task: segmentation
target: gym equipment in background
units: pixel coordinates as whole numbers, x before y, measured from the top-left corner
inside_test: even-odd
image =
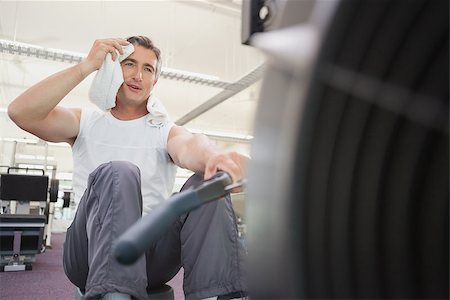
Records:
[[[0,175],[0,197],[2,206],[2,210],[0,216],[0,265],[1,271],[11,271],[32,270],[32,264],[35,260],[35,255],[39,253],[45,248],[44,239],[44,230],[46,222],[46,216],[47,198],[49,177],[44,175],[44,170],[39,170],[43,175],[15,174],[11,174],[10,171],[17,168],[8,168],[8,173]],[[35,201],[40,204],[36,207],[30,207],[31,201]]]
[[[7,172],[0,175],[0,198],[1,208],[0,217],[0,271],[11,271],[32,270],[32,264],[35,260],[35,255],[44,251],[46,247],[50,247],[52,211],[53,202],[56,202],[59,188],[59,180],[55,179],[51,179],[49,184],[49,178],[45,174],[43,169],[22,168],[14,167],[7,167]],[[41,175],[32,174],[36,172]]]

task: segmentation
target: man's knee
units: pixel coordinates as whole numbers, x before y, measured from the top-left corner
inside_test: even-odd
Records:
[[[138,167],[134,164],[128,161],[109,161],[111,162],[104,163],[98,166],[96,170],[92,173],[97,173],[95,174],[100,175],[106,173],[117,173],[126,175],[134,177],[139,177],[140,175],[140,171]]]
[[[193,174],[183,185],[181,189],[181,191],[183,191],[189,188],[194,187],[194,188],[198,186],[203,183],[203,176],[202,176],[198,174]]]
[[[130,162],[126,161],[109,161],[111,162],[104,163],[98,166],[89,176],[88,185],[95,182],[99,182],[103,180],[110,180],[114,178],[120,182],[134,182],[140,186],[140,171],[138,167],[134,164]]]
[[[116,199],[113,203],[123,202],[130,203],[130,199],[135,199],[138,205],[142,210],[141,181],[139,168],[131,162],[123,161],[110,161],[110,162],[102,164],[90,174],[88,182],[88,188],[83,198],[91,199],[90,195],[95,195],[96,202],[107,205],[111,199]]]

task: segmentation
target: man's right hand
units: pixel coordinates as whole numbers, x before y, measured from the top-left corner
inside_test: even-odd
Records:
[[[126,46],[130,44],[127,40],[120,38],[112,38],[110,39],[100,39],[95,41],[88,55],[79,65],[79,66],[84,77],[88,76],[91,73],[99,69],[103,63],[107,54],[111,53],[113,61],[117,58],[117,50],[119,54],[123,54],[122,46]]]

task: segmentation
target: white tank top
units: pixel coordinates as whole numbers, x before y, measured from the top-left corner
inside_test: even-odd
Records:
[[[139,167],[141,174],[141,187],[143,199],[143,208],[144,214],[162,201],[168,198],[172,192],[175,179],[176,167],[171,160],[167,151],[167,141],[169,132],[174,124],[170,120],[159,125],[155,125],[148,122],[149,115],[134,120],[126,121],[118,120],[109,112],[82,110],[80,124],[80,130],[73,147],[73,185],[75,200],[77,204],[85,191],[89,174],[97,168],[100,164],[115,160],[130,161]]]

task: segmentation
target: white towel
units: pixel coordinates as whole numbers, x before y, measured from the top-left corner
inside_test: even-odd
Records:
[[[91,85],[89,92],[89,99],[103,111],[108,111],[116,105],[116,96],[119,89],[123,82],[124,82],[122,70],[120,63],[132,53],[134,52],[134,47],[132,43],[123,47],[123,53],[121,56],[116,50],[117,57],[114,62],[110,53],[107,54],[104,62],[96,74]],[[154,125],[162,125],[168,118],[167,112],[161,101],[151,94],[147,103],[147,109],[149,113],[148,121]]]
[[[152,94],[150,94],[150,96],[147,102],[147,109],[149,113],[149,117],[148,120],[150,124],[157,125],[157,126],[162,125],[167,121],[169,121],[169,116],[165,108],[161,102],[157,97]]]
[[[109,110],[115,106],[116,96],[121,84],[124,82],[123,75],[120,63],[134,51],[133,43],[123,47],[123,54],[118,56],[114,62],[110,53],[106,54],[105,60],[95,76],[89,91],[89,97],[92,102],[97,105],[100,109],[105,111]],[[118,54],[117,50],[115,54]]]

